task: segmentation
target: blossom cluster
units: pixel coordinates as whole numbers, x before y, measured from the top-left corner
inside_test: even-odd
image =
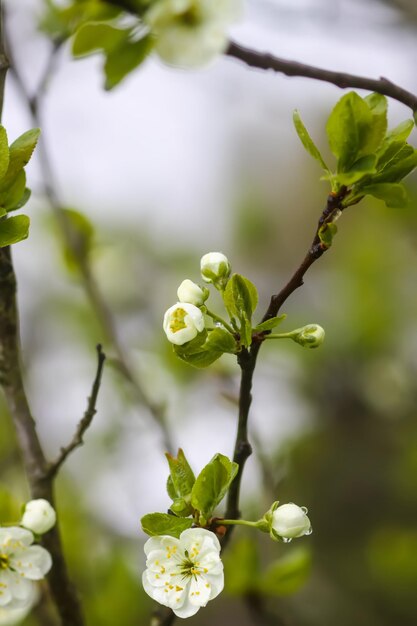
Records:
[[[209,295],[208,289],[200,286],[189,279],[185,279],[177,289],[178,302],[169,308],[164,315],[163,328],[169,341],[175,345],[183,345],[192,340],[205,329],[207,322],[202,307]],[[203,256],[200,264],[201,274],[204,281],[212,283],[216,286],[225,281],[230,274],[231,268],[227,257],[219,252],[212,252]]]
[[[224,586],[224,572],[220,554],[221,546],[215,533],[203,528],[190,528],[183,531],[178,538],[167,535],[153,536],[146,543],[144,548],[146,556],[146,569],[143,573],[142,584],[147,594],[159,603],[172,609],[177,617],[186,618],[194,615],[198,610],[220,594]],[[311,533],[311,525],[305,508],[291,503],[275,507],[271,515],[267,514],[258,523],[246,522],[251,526],[257,526],[261,530],[270,532],[272,538],[286,542]],[[242,524],[245,520],[238,520]]]
[[[35,582],[44,578],[52,566],[51,554],[42,546],[34,545],[35,536],[45,533],[52,528],[56,520],[56,514],[50,503],[43,499],[30,501],[26,504],[20,524],[15,526],[0,526],[0,624],[13,624],[23,620],[37,598]]]

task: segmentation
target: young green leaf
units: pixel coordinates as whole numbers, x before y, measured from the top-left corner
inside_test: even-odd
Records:
[[[131,41],[125,40],[119,46],[108,53],[104,68],[106,78],[105,85],[105,89],[109,90],[117,85],[131,72],[137,67],[144,62],[152,50],[154,45],[154,37],[150,34],[137,41]]]
[[[259,332],[272,330],[273,329],[281,323],[287,316],[286,314],[279,315],[281,316],[271,318],[257,325],[254,329],[254,331]]]
[[[319,230],[318,233],[319,238],[323,246],[327,249],[331,247],[333,239],[337,232],[337,227],[335,223],[330,222],[322,225]]]
[[[371,195],[376,198],[384,201],[388,208],[404,208],[408,203],[408,198],[406,190],[402,184],[394,183],[380,183],[378,184],[371,184],[361,188],[361,194],[366,195]]]
[[[417,166],[417,151],[407,144],[406,144],[384,168],[382,171],[371,177],[370,182],[371,184],[388,183],[394,183],[399,182],[414,170]]]
[[[190,503],[189,498],[185,498],[179,497],[180,498],[175,498],[173,502],[170,506],[170,510],[177,515],[181,517],[189,517],[193,512],[193,510]]]
[[[365,97],[364,100],[370,108],[372,115],[372,122],[365,130],[365,136],[362,148],[362,154],[369,154],[374,153],[381,145],[387,132],[387,114],[388,104],[386,96],[376,93],[372,93]]]
[[[222,353],[236,353],[237,347],[236,341],[232,335],[227,331],[221,328],[217,327],[210,331],[209,331],[207,340],[204,346],[206,350],[214,351],[218,351]]]
[[[190,494],[195,481],[195,477],[182,449],[178,450],[177,459],[167,452],[165,455],[169,464],[170,474],[176,497],[182,497],[187,496]]]
[[[327,122],[326,129],[330,146],[333,153],[338,159],[338,173],[347,171],[355,161],[359,158],[361,150],[367,142],[368,129],[372,124],[372,114],[368,105],[359,95],[354,92],[350,92],[339,100],[331,113]]]
[[[105,23],[87,23],[80,27],[76,33],[73,41],[72,52],[75,57],[79,57],[93,54],[99,51],[104,51],[109,52],[120,45],[131,33],[131,29],[119,29]]]
[[[173,348],[179,358],[188,364],[200,369],[208,367],[222,356],[224,353],[216,350],[207,350],[203,348],[199,350],[190,353],[186,351],[180,349],[183,347],[181,346],[174,345]]]
[[[0,206],[3,206],[7,212],[20,208],[20,203],[25,193],[26,187],[26,175],[24,169],[21,169],[15,178],[12,184],[4,191],[0,191]]]
[[[341,185],[349,186],[359,181],[365,177],[376,172],[376,155],[368,155],[362,157],[353,163],[350,168],[346,172],[335,175],[334,179]]]
[[[29,233],[29,229],[30,221],[28,216],[24,215],[12,217],[0,220],[0,247],[3,247],[17,243],[27,238]]]
[[[199,511],[203,514],[206,519],[210,518],[215,507],[221,502],[227,491],[238,470],[238,465],[230,460],[225,456],[217,453],[213,458],[203,469],[197,477],[192,490],[191,501],[193,508]]]
[[[193,526],[193,519],[181,517],[177,517],[173,515],[158,513],[150,513],[141,518],[141,523],[143,531],[150,536],[165,535],[169,535],[178,538],[183,531]]]
[[[29,161],[36,146],[40,133],[40,129],[33,129],[28,131],[15,140],[9,149],[9,165],[6,173],[0,181],[0,192],[7,190],[15,183],[15,179],[19,175],[21,171]]]
[[[324,170],[331,174],[331,173],[322,156],[320,152],[314,143],[302,121],[298,111],[296,109],[293,114],[293,120],[296,131],[304,147],[309,154],[318,161]]]
[[[223,295],[225,305],[228,312],[231,317],[236,317],[240,320],[244,311],[250,320],[256,308],[258,301],[258,295],[257,290],[254,284],[246,278],[238,274],[233,274],[229,280]]]
[[[7,171],[9,164],[9,151],[7,134],[5,128],[2,126],[0,126],[0,181],[4,177]]]

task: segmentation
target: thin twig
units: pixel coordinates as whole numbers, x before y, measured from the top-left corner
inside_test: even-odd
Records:
[[[163,404],[152,402],[134,371],[129,358],[120,340],[112,313],[93,275],[90,264],[78,235],[75,231],[60,199],[54,177],[53,170],[45,140],[43,139],[38,143],[37,152],[43,176],[44,193],[54,214],[66,245],[70,249],[79,271],[82,285],[87,296],[91,307],[95,313],[106,339],[112,347],[116,355],[115,361],[118,370],[129,383],[135,394],[137,401],[147,409],[151,417],[161,430],[163,447],[168,451],[172,452],[174,447],[167,423]],[[24,80],[13,57],[11,45],[8,41],[9,53],[11,62],[10,71],[28,108],[35,126],[42,126],[42,105],[46,91],[56,67],[56,59],[63,42],[57,41],[51,49],[50,55],[37,88],[33,94],[29,93]]]
[[[241,61],[250,67],[265,70],[271,70],[292,77],[304,77],[330,83],[342,89],[355,88],[374,91],[392,98],[411,108],[413,112],[417,111],[417,96],[383,77],[376,79],[335,71],[328,70],[290,60],[280,58],[268,53],[261,53],[253,50],[231,41],[225,54]]]
[[[97,347],[97,369],[95,379],[92,386],[91,394],[89,398],[86,410],[76,429],[76,431],[70,443],[66,446],[62,447],[59,455],[56,460],[50,463],[47,468],[46,472],[47,478],[54,478],[68,457],[75,449],[83,444],[83,438],[88,428],[89,428],[96,413],[96,404],[99,392],[104,364],[106,357],[102,349],[100,343]]]

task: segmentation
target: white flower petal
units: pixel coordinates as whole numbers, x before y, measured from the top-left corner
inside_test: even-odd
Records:
[[[24,546],[30,546],[33,542],[34,538],[33,533],[29,530],[18,527],[0,527],[0,548],[7,553],[8,549],[14,549],[16,546],[16,541]]]
[[[200,607],[206,605],[210,598],[211,590],[211,586],[209,582],[202,576],[196,576],[191,579],[190,586],[189,599],[190,603]]]
[[[52,560],[48,551],[40,546],[32,546],[28,548],[16,551],[10,558],[11,567],[23,576],[31,580],[38,580],[42,579],[52,566]]]
[[[11,572],[8,570],[0,571],[0,606],[4,606],[10,603],[12,599],[11,586]]]

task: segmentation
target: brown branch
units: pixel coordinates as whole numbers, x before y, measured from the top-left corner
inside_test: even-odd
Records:
[[[271,70],[292,77],[304,77],[330,83],[342,89],[355,88],[374,91],[394,99],[411,108],[413,112],[417,112],[417,96],[383,77],[376,79],[364,77],[342,72],[328,70],[290,60],[280,58],[268,53],[260,53],[231,41],[225,53],[228,56],[238,59],[250,67],[265,70]]]
[[[238,472],[229,489],[225,515],[225,519],[238,519],[240,515],[239,505],[241,482],[245,464],[251,453],[251,448],[248,438],[248,420],[252,397],[251,392],[253,381],[253,376],[259,351],[266,333],[254,337],[250,351],[243,350],[238,357],[238,361],[241,368],[241,382],[239,398],[239,417],[234,452],[234,460],[239,466]],[[305,274],[314,262],[321,257],[328,248],[320,240],[319,231],[325,224],[331,222],[338,211],[343,210],[342,203],[348,191],[343,187],[337,194],[331,193],[328,197],[326,206],[319,220],[312,243],[305,257],[288,282],[279,292],[271,297],[270,304],[262,320],[262,322],[277,315],[281,306],[294,291],[302,285]],[[227,545],[234,527],[230,526],[222,541],[223,548]]]
[[[100,388],[103,369],[106,357],[102,350],[100,343],[97,347],[97,369],[95,378],[92,387],[91,394],[89,398],[86,410],[76,429],[76,431],[70,443],[66,446],[62,447],[59,455],[56,460],[49,464],[46,471],[46,477],[50,479],[55,477],[63,464],[71,453],[78,447],[82,445],[84,435],[90,426],[96,413],[96,404]]]

